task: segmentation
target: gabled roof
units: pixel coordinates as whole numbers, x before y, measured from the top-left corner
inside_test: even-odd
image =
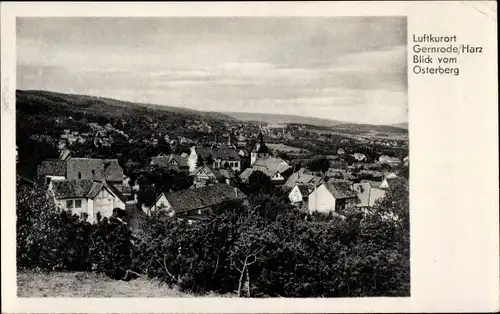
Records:
[[[223,177],[222,176],[219,170],[220,169],[214,169],[212,166],[208,165],[204,165],[195,170],[195,172],[191,175],[196,176],[198,176],[202,171],[210,173],[218,180]]]
[[[248,180],[250,176],[254,171],[254,169],[252,168],[246,168],[239,176],[242,180],[247,181],[248,181]]]
[[[227,200],[241,200],[246,198],[246,195],[237,188],[232,187],[226,184],[216,184],[199,188],[182,190],[168,193],[165,196],[175,212],[182,212],[205,208],[219,204]]]
[[[301,168],[296,172],[290,175],[290,176],[287,180],[284,185],[288,187],[293,187],[297,184],[317,184],[321,182],[322,181],[321,177],[316,176],[311,173],[304,168]]]
[[[123,169],[119,164],[117,159],[105,159],[83,158],[71,158],[66,161],[66,167],[67,179],[88,179],[96,181],[100,181],[104,180],[111,181],[123,181]]]
[[[196,147],[195,149],[198,155],[205,159],[207,159],[210,155],[214,160],[218,159],[234,161],[238,161],[242,159],[241,158],[236,149],[228,147],[216,147],[212,148],[208,147]]]
[[[376,200],[377,200],[385,196],[385,191],[381,189],[372,187],[369,182],[364,182],[358,183],[353,184],[353,188],[357,193],[358,198],[360,202],[358,206],[366,207],[370,207],[374,205]]]
[[[222,177],[226,179],[230,179],[234,178],[235,175],[233,170],[231,169],[218,169],[219,172],[221,176]]]
[[[123,169],[119,164],[117,159],[105,159],[104,161],[103,159],[104,169],[104,179],[108,181],[123,181],[124,174],[123,173]]]
[[[284,159],[267,156],[258,158],[253,164],[252,167],[256,168],[264,173],[269,176],[274,176],[277,172],[282,173],[292,168],[283,160]]]
[[[91,180],[58,180],[56,181],[52,181],[52,186],[54,195],[57,199],[72,198],[86,198],[90,191],[95,191],[94,186],[94,182]]]
[[[332,181],[324,184],[328,191],[337,199],[353,198],[357,197],[357,193],[351,189],[351,183],[348,181],[339,180],[337,181]]]
[[[152,157],[151,164],[153,165],[157,165],[161,167],[167,167],[173,164],[171,163],[173,162],[179,165],[179,167],[188,167],[187,159],[177,154],[169,154],[171,155],[164,156],[160,156]]]
[[[106,181],[98,182],[87,179],[83,180],[62,180],[52,181],[52,187],[54,192],[54,196],[58,199],[73,198],[94,198],[103,188],[107,188],[112,193],[121,200],[125,202],[125,199],[121,193],[115,188],[111,185],[106,184]]]
[[[373,188],[379,188],[382,182],[370,180],[366,180],[364,179],[359,182],[364,183],[371,185],[370,186]]]
[[[299,190],[303,197],[307,197],[314,189],[315,185],[313,184],[297,184],[297,186]]]
[[[38,167],[37,172],[38,176],[44,176],[48,175],[53,176],[66,176],[66,162],[65,160],[53,159],[49,159],[51,160],[46,160],[41,163]]]
[[[391,157],[386,155],[383,155],[379,157],[379,162],[382,163],[399,163],[400,161],[400,159],[395,157]]]

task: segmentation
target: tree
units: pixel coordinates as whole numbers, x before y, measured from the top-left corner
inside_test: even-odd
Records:
[[[248,182],[248,189],[249,193],[255,194],[261,192],[266,193],[270,193],[274,190],[274,186],[271,180],[267,175],[262,172],[258,170],[255,171],[253,171],[249,177]]]
[[[307,161],[306,167],[311,171],[318,171],[325,172],[329,169],[330,165],[330,163],[328,159],[324,156],[320,156],[313,159],[308,162]]]
[[[69,211],[58,208],[51,197],[47,195],[46,190],[39,186],[27,187],[19,184],[18,179],[16,212],[17,224],[16,258],[18,268],[35,268],[49,270],[88,270],[88,237],[90,225]]]

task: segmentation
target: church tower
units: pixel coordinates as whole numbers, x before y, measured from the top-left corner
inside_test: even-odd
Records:
[[[253,149],[251,153],[251,165],[253,165],[258,158],[262,157],[268,157],[270,154],[268,147],[265,144],[263,137],[262,132],[260,132],[258,138],[258,140]]]

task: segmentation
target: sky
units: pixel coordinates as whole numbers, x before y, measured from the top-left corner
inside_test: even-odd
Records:
[[[358,123],[387,124],[407,122],[408,110],[407,90],[406,17],[206,17],[96,18],[31,18],[17,18],[17,89],[33,89],[107,97],[123,100],[181,107],[205,111],[234,112],[258,112],[306,116]]]

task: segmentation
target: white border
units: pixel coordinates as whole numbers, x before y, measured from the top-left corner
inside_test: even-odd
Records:
[[[423,2],[374,2],[301,2],[141,3],[1,3],[2,160],[2,308],[3,312],[42,313],[60,312],[117,313],[207,312],[215,313],[256,312],[422,312],[445,311],[498,311],[499,307],[498,164],[498,123],[496,2],[463,1]],[[15,116],[15,16],[378,16],[408,16],[408,41],[413,33],[456,34],[460,41],[483,46],[485,51],[482,56],[462,59],[460,77],[416,77],[411,72],[411,57],[409,53],[409,108],[411,175],[412,288],[410,298],[276,299],[221,299],[217,298],[177,299],[91,299],[69,298],[23,299],[16,297],[15,262],[15,186],[14,182]]]

